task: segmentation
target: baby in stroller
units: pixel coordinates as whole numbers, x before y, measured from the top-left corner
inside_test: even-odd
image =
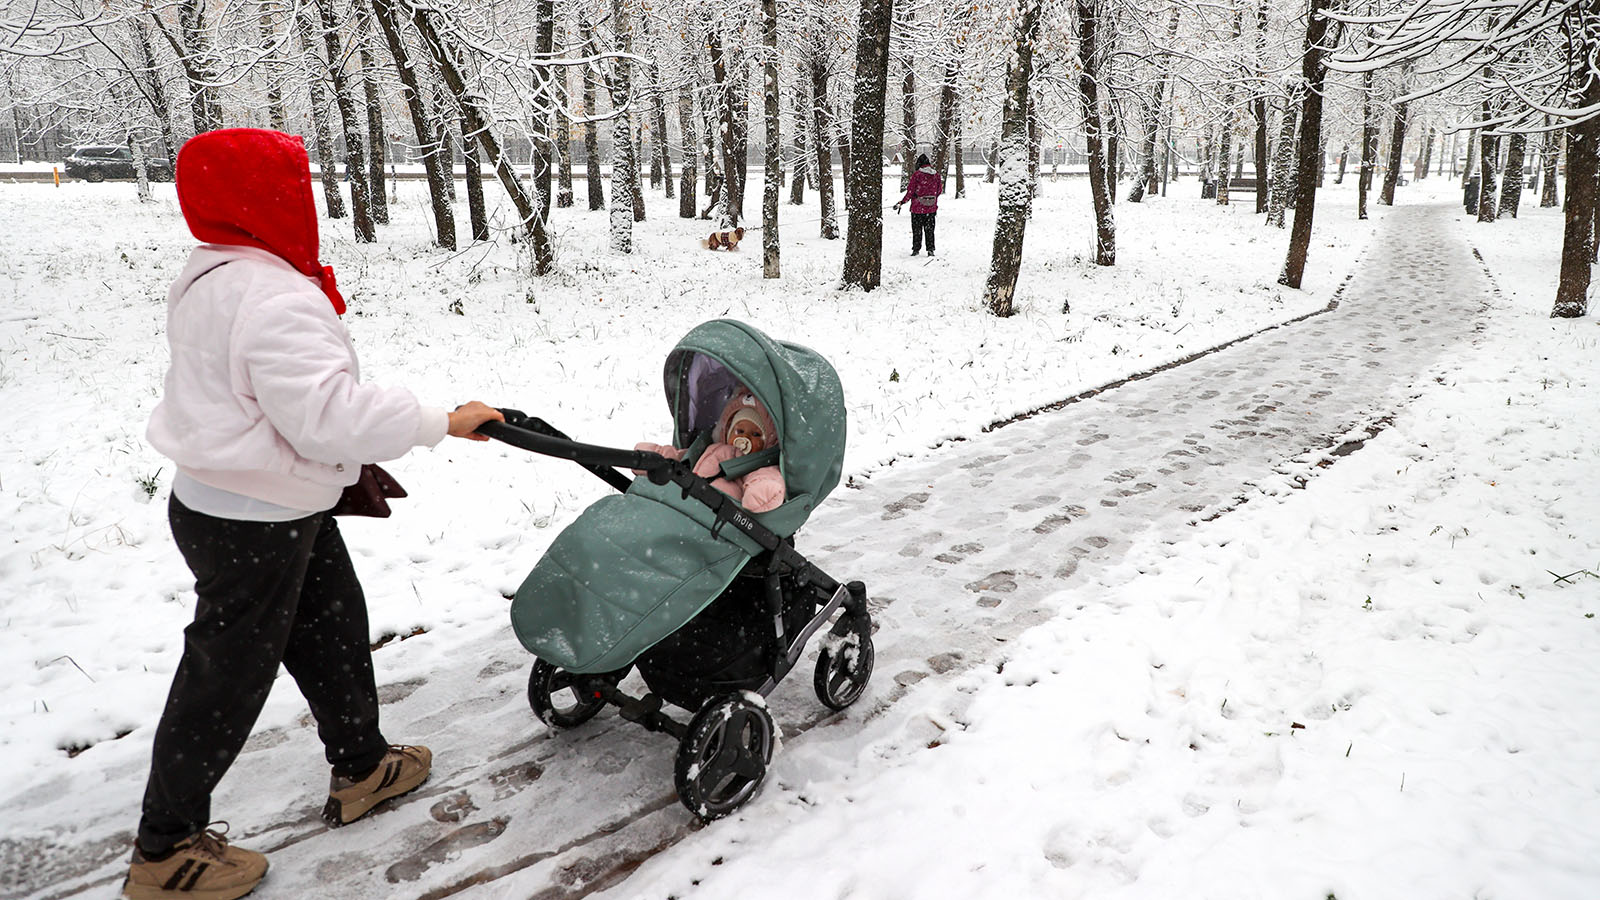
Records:
[[[693,464],[694,475],[711,480],[714,487],[738,501],[751,512],[761,513],[777,508],[786,500],[786,487],[779,467],[774,463],[734,478],[722,477],[722,465],[729,460],[778,448],[777,430],[770,414],[748,388],[740,385],[723,409],[708,445]],[[635,444],[635,450],[653,452],[674,460],[682,459],[686,451],[680,448],[647,442]]]

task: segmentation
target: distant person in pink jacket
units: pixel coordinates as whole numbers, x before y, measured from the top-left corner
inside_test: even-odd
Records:
[[[786,488],[780,468],[774,464],[764,466],[735,479],[720,477],[723,462],[778,446],[777,430],[769,412],[749,390],[741,387],[733,394],[720,415],[709,444],[695,462],[692,471],[698,476],[712,480],[712,485],[731,497],[752,512],[765,512],[780,506],[786,498]],[[634,449],[657,453],[672,459],[681,459],[685,451],[672,446],[641,442]]]
[[[362,382],[332,270],[320,263],[316,210],[306,151],[299,137],[257,129],[228,129],[203,133],[184,144],[176,163],[177,194],[186,222],[201,244],[168,293],[167,331],[172,359],[146,434],[152,446],[177,462],[168,514],[175,542],[195,578],[196,610],[155,736],[150,773],[124,896],[133,898],[200,897],[230,900],[253,890],[268,868],[264,855],[229,845],[222,831],[209,829],[211,792],[238,756],[283,664],[310,705],[332,774],[324,818],[337,827],[418,786],[431,770],[428,748],[389,744],[381,731],[364,595],[331,509],[367,463],[397,458],[417,446],[432,446],[448,435],[471,438],[479,424],[504,417],[480,402],[449,411],[421,405],[408,390]]]
[[[912,217],[912,257],[918,256],[925,237],[929,257],[935,256],[935,232],[938,198],[943,192],[942,180],[930,163],[926,154],[919,154],[916,161],[917,167],[911,176],[906,193],[894,206],[897,213],[906,203],[910,202]]]

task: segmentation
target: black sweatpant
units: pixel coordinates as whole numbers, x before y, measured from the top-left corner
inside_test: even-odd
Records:
[[[158,854],[209,824],[211,793],[240,752],[270,692],[281,661],[309,703],[328,761],[341,776],[368,772],[380,762],[388,746],[378,726],[379,713],[364,596],[334,517],[324,512],[291,522],[267,523],[221,519],[190,510],[174,497],[169,504],[169,522],[178,547],[196,578],[196,619],[185,630],[185,645],[156,734],[137,842],[144,851]]]
[[[935,251],[935,236],[936,213],[911,213],[913,240],[913,256],[919,253],[925,239],[929,255],[933,255]]]

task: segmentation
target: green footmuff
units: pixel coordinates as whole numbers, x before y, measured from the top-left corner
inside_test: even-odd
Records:
[[[734,528],[718,528],[714,512],[673,484],[656,485],[639,477],[624,495],[606,497],[591,506],[560,534],[517,591],[510,610],[513,629],[521,643],[539,658],[574,673],[601,673],[621,669],[696,616],[720,594],[761,547]],[[691,458],[703,447],[721,409],[742,385],[769,410],[780,437],[777,463],[788,491],[783,505],[751,517],[782,537],[792,536],[839,481],[846,435],[842,388],[831,364],[806,347],[772,340],[751,325],[720,319],[693,328],[667,357],[664,375],[667,399],[673,414],[675,446],[689,448]]]

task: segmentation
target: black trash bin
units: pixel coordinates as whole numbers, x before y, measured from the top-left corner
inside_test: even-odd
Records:
[[[1464,191],[1464,205],[1467,213],[1476,215],[1478,211],[1478,202],[1480,190],[1481,176],[1470,176],[1467,181]]]
[[[1208,179],[1202,183],[1202,188],[1201,199],[1215,199],[1217,194],[1217,181],[1214,179]]]

